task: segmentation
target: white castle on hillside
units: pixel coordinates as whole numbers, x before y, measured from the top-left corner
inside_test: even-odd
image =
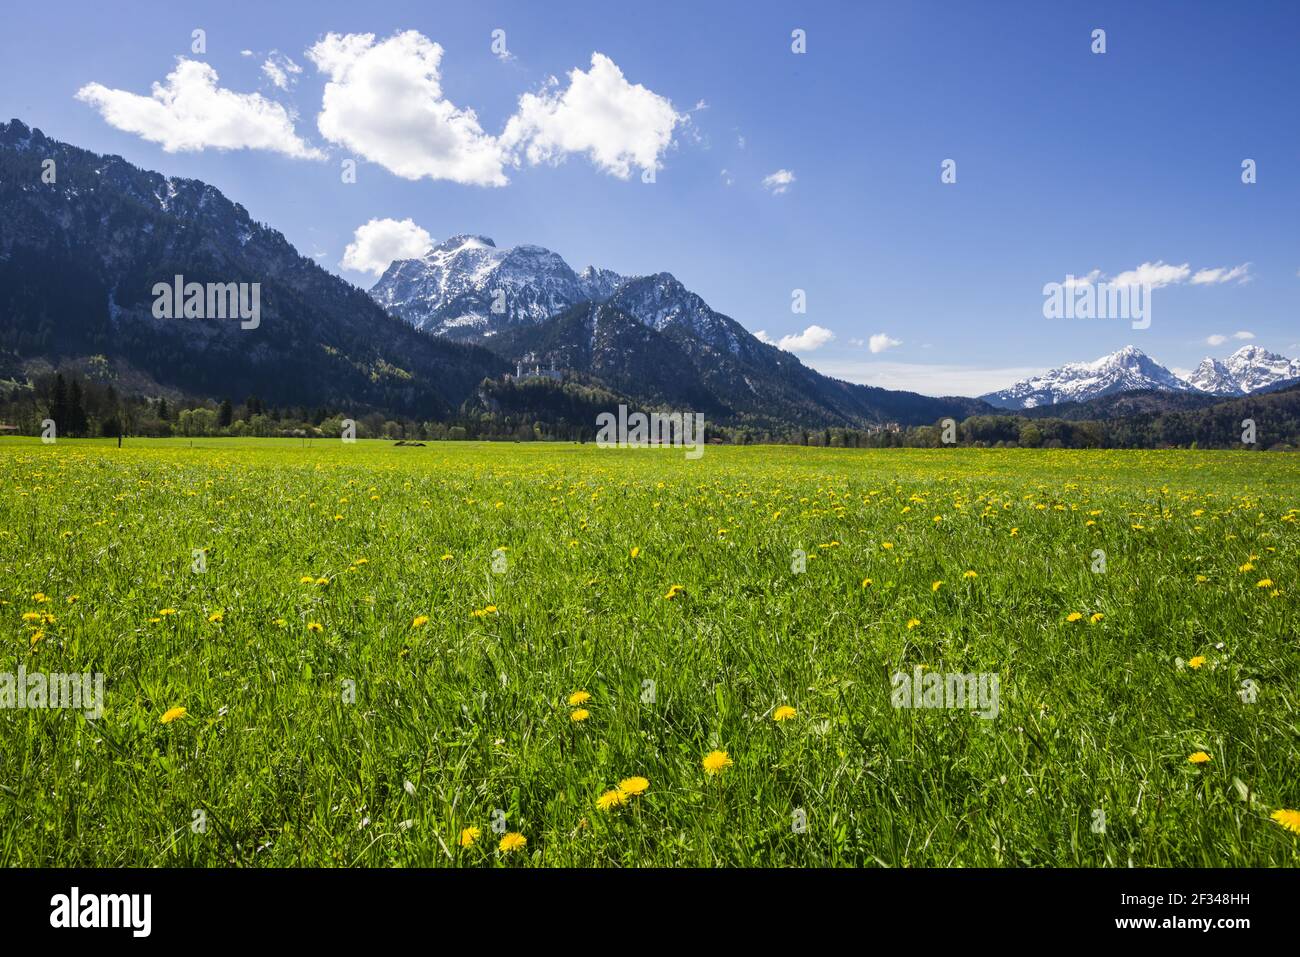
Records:
[[[541,368],[540,362],[534,353],[530,352],[517,362],[515,380],[520,381],[531,378],[544,378],[561,381],[563,373],[555,368],[554,359],[550,363],[550,367],[546,369]],[[531,370],[527,367],[531,365]]]

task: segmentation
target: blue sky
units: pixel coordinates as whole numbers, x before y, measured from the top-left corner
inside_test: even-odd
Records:
[[[54,137],[155,170],[209,181],[328,268],[365,287],[374,277],[340,265],[358,227],[373,220],[410,221],[435,239],[466,232],[553,248],[576,268],[592,263],[628,274],[668,271],[751,330],[782,339],[814,368],[855,381],[933,393],[988,391],[1025,374],[1133,344],[1177,370],[1250,343],[1291,355],[1300,354],[1300,189],[1294,172],[1300,161],[1300,5],[1289,3],[877,3],[424,3],[270,3],[70,5],[70,16],[29,4],[10,5],[0,46],[0,117],[18,117]],[[1126,320],[1045,320],[1042,285],[1098,270],[1103,281],[1147,264],[1169,280],[1154,291],[1151,328],[1135,331]],[[192,62],[181,83],[202,86],[205,63],[235,117],[197,132],[142,101],[185,60]],[[425,64],[433,57],[435,102],[412,102],[430,87],[364,89],[357,64]],[[358,159],[356,183],[342,182],[340,163]],[[792,290],[806,290],[807,313],[792,313]],[[939,181],[943,160],[956,160],[956,183]],[[1241,162],[1255,160],[1257,183],[1242,184]],[[793,29],[806,30],[806,53],[791,52]],[[1094,28],[1106,30],[1106,53],[1092,53]],[[206,52],[192,52],[192,30],[206,31]],[[493,30],[503,30],[507,57],[493,53]],[[450,126],[429,133],[428,110]]]

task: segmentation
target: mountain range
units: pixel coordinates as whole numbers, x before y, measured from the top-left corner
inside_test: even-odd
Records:
[[[835,380],[808,367],[792,354],[760,340],[666,272],[630,277],[592,266],[576,272],[557,253],[531,244],[502,249],[484,235],[457,235],[438,243],[421,257],[393,262],[367,294],[300,255],[284,237],[207,183],[141,170],[117,156],[99,155],[56,141],[16,119],[0,126],[0,378],[20,385],[51,369],[110,369],[109,378],[136,395],[181,395],[218,400],[254,396],[271,405],[438,420],[507,414],[526,420],[541,408],[562,409],[581,427],[602,402],[706,412],[715,423],[773,431],[931,424],[939,420],[1071,404],[1074,409],[1124,393],[1146,397],[1123,405],[1154,413],[1163,396],[1245,396],[1300,378],[1300,363],[1250,346],[1221,361],[1208,358],[1186,381],[1131,346],[1091,363],[1071,364],[981,398],[934,397]],[[185,321],[155,317],[154,287],[181,274],[186,282],[260,284],[262,316],[254,329],[229,321]],[[555,379],[517,380],[509,374],[525,356],[563,371]]]
[[[1152,390],[1163,393],[1191,393],[1215,398],[1236,397],[1284,387],[1300,380],[1300,359],[1289,359],[1256,346],[1242,347],[1224,360],[1205,358],[1190,376],[1182,378],[1135,347],[1127,346],[1091,362],[1070,363],[1018,382],[1007,388],[979,397],[991,405],[1006,409],[1035,409],[1066,403],[1084,403],[1116,394]]]
[[[117,156],[98,155],[54,140],[16,120],[0,126],[0,372],[10,379],[30,378],[34,367],[81,367],[92,357],[111,365],[113,376],[145,394],[180,393],[214,398],[255,396],[276,406],[324,407],[425,418],[453,416],[484,378],[503,374],[510,366],[491,351],[426,335],[388,313],[362,292],[300,255],[279,232],[253,220],[246,210],[206,183],[141,170]],[[244,330],[239,322],[159,319],[153,315],[154,285],[178,275],[190,283],[259,283],[261,312],[258,328]]]

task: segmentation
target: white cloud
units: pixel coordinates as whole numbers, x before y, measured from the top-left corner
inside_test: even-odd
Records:
[[[380,275],[396,260],[421,257],[432,245],[432,235],[409,219],[398,221],[390,218],[380,219],[375,218],[358,227],[354,233],[354,239],[347,247],[340,265],[345,268]]]
[[[507,123],[499,142],[518,164],[520,150],[530,164],[558,163],[571,153],[584,153],[596,167],[619,178],[628,179],[633,167],[652,171],[661,167],[660,157],[671,143],[675,126],[686,119],[675,111],[670,100],[638,84],[629,83],[617,65],[609,58],[595,51],[588,72],[575,68],[568,73],[569,85],[561,92],[559,81],[553,76],[540,93],[527,93],[519,98],[517,111]]]
[[[801,333],[782,337],[776,345],[783,350],[794,352],[811,352],[827,344],[835,338],[834,333],[830,330],[814,324],[809,326]]]
[[[460,109],[442,95],[439,67],[444,48],[415,31],[405,31],[376,44],[374,34],[329,34],[306,52],[320,71],[328,75],[317,125],[323,136],[409,180],[424,178],[487,186],[506,185],[502,152],[495,138],[483,132],[473,109]]]
[[[1211,346],[1219,346],[1228,341],[1229,336],[1218,334],[1214,334],[1207,337],[1205,343]],[[1253,332],[1242,330],[1232,334],[1231,338],[1238,340],[1252,340],[1256,338]]]
[[[724,185],[731,186],[734,184],[734,178],[728,169],[722,169],[721,175]]]
[[[902,342],[889,336],[885,333],[878,333],[871,336],[868,341],[868,346],[871,353],[876,354],[886,351],[890,348],[900,346]]]
[[[762,186],[776,195],[786,192],[790,185],[796,181],[795,173],[786,169],[780,169],[762,179]]]
[[[252,57],[255,53],[250,49],[244,49],[239,52],[242,57]]]
[[[1191,272],[1189,264],[1173,265],[1160,261],[1155,263],[1146,262],[1134,269],[1123,272],[1111,278],[1110,282],[1117,286],[1148,286],[1155,289],[1185,281]]]
[[[765,330],[759,330],[754,333],[755,338],[764,343],[769,344],[775,344],[773,340],[768,335]]]
[[[1062,285],[1068,289],[1095,284],[1102,279],[1102,274],[1100,269],[1095,268],[1082,277],[1067,276]]]
[[[296,82],[298,77],[302,72],[302,67],[294,62],[291,58],[277,51],[273,51],[262,64],[261,70],[271,81],[275,86],[283,90],[288,90]]]
[[[1192,285],[1205,285],[1222,284],[1236,280],[1240,283],[1248,282],[1252,278],[1249,274],[1249,262],[1233,267],[1220,267],[1199,269],[1193,276],[1190,281]]]
[[[85,85],[76,93],[77,99],[94,107],[111,126],[160,144],[166,152],[199,151],[210,147],[218,149],[264,149],[299,158],[320,158],[324,155],[296,135],[290,113],[281,105],[258,94],[240,94],[218,87],[218,73],[207,63],[181,58],[163,83],[153,83],[150,97],[106,87],[96,82]]]

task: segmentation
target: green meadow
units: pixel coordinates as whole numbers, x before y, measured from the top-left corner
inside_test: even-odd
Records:
[[[1180,451],[884,450],[711,446],[694,462],[679,450],[599,449],[589,445],[214,440],[101,441],[0,439],[0,863],[6,865],[167,866],[1297,866],[1300,853],[1300,460],[1285,454]],[[101,714],[18,698],[17,674],[102,676]],[[953,674],[997,691],[996,709],[946,696]],[[921,707],[897,707],[897,673],[940,690]]]

